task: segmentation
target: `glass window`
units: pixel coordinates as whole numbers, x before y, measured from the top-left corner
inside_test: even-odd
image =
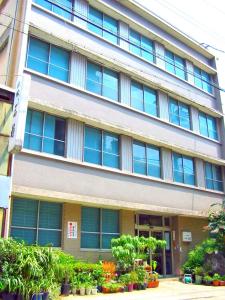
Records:
[[[88,91],[104,96],[111,99],[115,101],[118,101],[119,79],[118,73],[90,62],[88,62],[87,65],[87,72],[86,87]]]
[[[62,205],[59,203],[47,202],[41,201],[16,198],[13,200],[12,211],[11,236],[16,239],[20,240],[24,240],[28,244],[38,244],[42,246],[49,244],[51,244],[55,247],[61,247],[62,220]]]
[[[29,109],[28,109],[26,121],[25,135],[24,142],[24,147],[28,149],[57,155],[64,156],[65,144],[65,130],[66,122],[64,119],[41,112]]]
[[[174,74],[183,79],[186,79],[185,70],[185,60],[171,52],[171,51],[166,50],[165,55],[166,66],[166,70]]]
[[[49,44],[32,37],[30,37],[29,42],[27,57],[27,67],[31,69],[50,76],[63,81],[68,82],[69,80],[69,69],[70,53],[63,49]]]
[[[118,169],[120,165],[120,159],[119,140],[119,136],[115,134],[97,129],[89,126],[85,126],[85,134],[84,157],[84,161],[100,165],[102,165]]]
[[[145,144],[138,141],[134,141],[133,144],[133,172],[136,173],[150,176],[160,178],[161,176],[161,168],[160,149],[157,147],[150,145]]]
[[[207,92],[212,94],[212,83],[211,76],[207,73],[199,68],[195,66],[194,67],[194,82],[196,86],[202,89]]]
[[[153,62],[154,62],[154,46],[152,40],[144,36],[137,32],[132,29],[130,29],[129,37],[129,41],[130,45],[129,44],[130,50],[131,52],[137,55],[142,57],[148,61]]]
[[[113,43],[116,44],[118,43],[118,36],[117,38],[118,32],[118,21],[113,18],[109,16],[90,6],[89,5],[89,10],[88,17],[89,21],[88,22],[88,29],[93,32],[100,36],[104,37],[104,38]]]
[[[205,163],[205,176],[206,188],[209,189],[221,191],[223,191],[223,190],[222,171],[220,166],[214,165],[210,163]]]
[[[55,4],[49,2],[53,2],[54,1],[40,0],[34,0],[34,2],[49,10],[54,12],[59,15],[70,20],[72,20],[73,1],[74,0],[57,0]]]
[[[218,136],[217,129],[216,119],[213,117],[206,114],[202,112],[199,112],[199,122],[200,134],[213,139],[218,140]]]
[[[173,180],[176,182],[178,182],[190,185],[195,185],[195,177],[194,162],[193,158],[176,153],[173,153]]]
[[[81,248],[104,249],[111,249],[111,239],[119,237],[119,211],[115,210],[107,209],[102,209],[90,207],[82,207],[81,216]]]
[[[143,111],[149,114],[150,115],[157,116],[157,95],[156,91],[137,82],[133,81],[131,83],[131,106],[138,110]]]
[[[190,117],[189,106],[183,103],[173,99],[170,99],[169,102],[169,112],[170,122],[174,124],[178,125],[184,128],[190,129],[191,128],[190,123]]]

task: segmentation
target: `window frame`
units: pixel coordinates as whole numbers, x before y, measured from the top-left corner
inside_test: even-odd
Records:
[[[196,185],[196,163],[194,158],[190,156],[184,155],[180,153],[172,151],[172,168],[173,182],[177,184],[184,184],[188,186],[192,186],[195,187]],[[193,174],[191,174],[192,175],[194,176],[194,184],[190,184],[185,182],[185,174],[186,174],[190,175],[189,173],[185,173],[184,170],[184,158],[187,158],[192,160],[193,162]],[[178,171],[174,169],[174,154],[176,155],[180,155],[182,159],[182,172]],[[175,177],[174,172],[177,172],[182,173],[182,182],[176,181],[175,182]]]
[[[222,166],[218,166],[212,163],[208,162],[204,162],[204,175],[205,183],[205,187],[207,190],[211,190],[215,191],[224,192],[224,186],[223,177]],[[215,172],[215,168],[217,167],[221,168],[220,169],[221,180],[218,180],[214,178]],[[207,173],[206,175],[206,165],[207,163],[210,167],[212,175],[212,178],[210,178],[206,177]],[[222,188],[221,190],[215,188],[215,184],[216,182],[221,184]],[[207,187],[207,180],[210,180],[212,183],[213,188],[211,188]]]
[[[157,146],[153,145],[143,142],[140,141],[135,139],[132,139],[132,173],[136,175],[146,176],[151,178],[155,178],[162,179],[162,157],[161,148]],[[141,174],[141,173],[134,172],[134,149],[133,147],[135,142],[140,143],[138,144],[143,144],[145,148],[145,170],[146,170],[145,174]],[[148,159],[148,152],[147,150],[148,146],[159,150],[159,157],[160,171],[160,175],[159,177],[148,175],[149,174],[148,170],[149,170],[148,164],[149,166]]]
[[[219,141],[219,136],[218,127],[217,118],[216,118],[201,111],[198,111],[198,116],[199,128],[199,132],[201,136],[209,138],[216,141]],[[209,128],[208,121],[209,118],[213,118],[213,119],[215,122],[216,129],[215,134],[216,132],[216,138],[210,136],[210,132]],[[204,117],[204,118],[206,122],[206,127],[207,135],[202,134],[201,131],[200,117]]]
[[[193,126],[191,120],[191,110],[189,105],[178,100],[171,97],[169,97],[169,122],[174,125],[178,126],[184,129],[191,130],[193,130]],[[187,107],[189,115],[189,120],[188,118],[189,124],[189,128],[187,128],[181,125],[181,118],[184,119],[180,114],[181,106],[181,105],[185,105]],[[175,115],[171,113],[170,108],[171,101],[172,101],[176,102],[178,109],[178,113],[177,117],[178,117],[179,124],[177,124],[173,122],[172,121],[171,115]]]
[[[213,84],[212,75],[208,73],[200,68],[194,65],[194,70],[193,74],[194,78],[194,83],[195,87],[199,88],[205,92],[211,95],[215,94],[214,93],[214,89]],[[205,80],[204,77],[203,73],[207,74],[208,78],[209,76],[209,81]],[[196,83],[196,79],[200,81],[201,83],[201,87],[199,87]],[[204,88],[204,84],[207,85],[207,89]],[[197,70],[201,73],[199,74],[197,74],[196,70]],[[208,89],[209,87],[210,91]]]
[[[82,157],[82,161],[86,163],[103,167],[117,170],[121,170],[121,162],[122,164],[121,155],[121,136],[118,134],[102,129],[86,124],[84,124],[83,137],[83,142],[84,140],[83,146]],[[92,162],[85,161],[85,131],[86,127],[92,128],[97,130],[100,132],[101,136],[101,164],[92,163]],[[117,135],[118,137],[118,152],[119,154],[117,155],[111,154],[118,157],[118,168],[114,167],[111,167],[103,164],[104,160],[104,153],[106,153],[107,152],[103,151],[104,133],[108,133],[110,134]],[[89,148],[87,149],[92,149],[90,148]]]
[[[62,157],[65,157],[66,152],[67,138],[67,125],[68,127],[67,121],[65,118],[61,117],[42,111],[30,108],[27,109],[27,114],[28,114],[29,109],[32,113],[33,111],[41,113],[43,117],[42,124],[42,135],[35,134],[28,132],[26,132],[26,126],[25,128],[24,135],[23,148],[26,149],[42,153],[46,153],[50,155],[54,155]],[[51,117],[57,118],[64,121],[65,125],[64,141],[56,139],[49,137],[44,136],[45,127],[45,123],[46,115],[53,116]],[[43,151],[44,145],[44,139],[48,139],[59,142],[64,144],[64,151],[63,155],[59,155],[54,153],[50,153],[45,151]],[[26,134],[30,136],[32,136],[39,137],[41,140],[41,149],[40,151],[29,148],[24,147],[25,143],[25,136]],[[32,118],[31,116],[31,120],[32,122]],[[31,121],[30,124],[28,125],[31,125]],[[27,119],[27,115],[26,116]]]
[[[128,51],[134,55],[137,55],[135,56],[140,57],[149,63],[150,63],[156,64],[156,58],[155,43],[152,39],[142,34],[134,29],[130,27],[129,26],[128,35],[128,42],[129,46]],[[132,31],[140,35],[140,46],[136,45],[132,42],[130,37],[131,35],[131,31]],[[144,48],[143,49],[142,42],[143,37],[149,40],[152,44],[152,52]],[[144,51],[152,55],[153,58],[152,61],[146,59],[142,54],[143,50]],[[132,46],[136,47],[140,49],[140,55],[137,54],[132,51],[131,52],[130,46]]]
[[[103,235],[115,235],[115,237],[117,237],[121,235],[120,220],[121,215],[120,214],[120,210],[115,209],[103,208],[96,207],[99,211],[99,232],[95,232],[87,231],[80,230],[80,236],[81,234],[80,243],[80,248],[81,250],[96,251],[100,251],[107,252],[112,250],[109,248],[104,248],[102,247],[103,243]],[[102,223],[103,225],[103,217],[102,219],[104,209],[112,211],[116,211],[118,214],[118,226],[119,232],[117,233],[109,233],[103,232],[102,227],[103,229]],[[95,234],[99,235],[99,248],[87,248],[81,247],[82,238],[82,234]],[[81,206],[81,229],[82,227],[82,208],[92,208],[88,206]]]
[[[61,247],[62,246],[63,232],[63,219],[62,221],[63,213],[63,203],[60,203],[47,201],[32,199],[19,198],[15,197],[13,200],[13,203],[16,199],[16,201],[25,200],[30,201],[28,200],[36,201],[37,203],[37,207],[36,216],[37,218],[36,223],[36,227],[17,226],[15,225],[10,224],[10,237],[11,235],[11,230],[15,228],[16,229],[20,229],[31,230],[35,231],[35,244],[38,245],[39,245],[38,241],[39,237],[39,232],[40,230],[45,231],[49,231],[60,232],[60,244],[59,246],[55,246],[55,248]],[[61,225],[61,229],[44,228],[40,227],[39,228],[40,218],[40,210],[41,202],[50,203],[55,203],[60,204],[61,208],[61,222],[60,220]]]
[[[98,95],[116,103],[120,103],[120,73],[109,68],[91,61],[92,60],[87,59],[86,63],[85,72],[86,75],[85,80],[85,90],[96,95]],[[103,79],[104,71],[105,69],[113,72],[117,74],[118,83],[117,98],[115,101],[114,99],[104,96],[103,93],[103,87],[104,87],[103,83]],[[95,65],[99,67],[100,67],[101,71],[101,93],[99,94],[89,90],[87,87],[88,77],[88,63],[93,64],[91,65]]]
[[[171,74],[172,74],[179,78],[180,79],[187,81],[187,71],[186,60],[173,52],[167,49],[165,49],[165,53],[164,57],[165,63],[165,70]],[[183,69],[178,66],[176,66],[176,58],[180,59],[182,60],[184,64],[183,65]],[[167,58],[167,53],[173,54],[172,55],[173,58],[172,61],[171,63]],[[177,74],[177,69],[184,72],[184,78],[178,75]],[[169,71],[166,65],[169,64],[172,68],[173,66],[173,72]]]
[[[113,17],[94,7],[92,5],[88,5],[88,11],[87,16],[88,14],[87,23],[87,29],[91,32],[97,35],[114,45],[119,45],[119,21]],[[91,8],[101,13],[102,14],[102,18],[101,19],[102,23],[101,27],[99,24],[92,24],[94,23],[91,19],[89,15],[90,11],[90,7]],[[105,28],[104,24],[105,16],[106,16],[116,21],[117,25],[117,32],[115,33],[111,31],[110,30]],[[101,31],[101,35],[100,35],[93,31],[88,27],[89,24],[98,27]],[[108,39],[104,36],[104,32],[105,32],[112,35],[116,38],[116,43],[114,43],[109,39]]]
[[[28,40],[28,45],[26,55],[26,61],[25,65],[28,69],[33,71],[55,79],[56,80],[70,84],[71,74],[71,51],[68,50],[59,46],[53,44],[45,41],[35,36],[31,35],[29,35]],[[44,73],[33,69],[29,67],[28,68],[28,63],[29,57],[33,58],[37,60],[41,61],[43,60],[38,59],[34,56],[33,55],[29,55],[31,38],[32,39],[37,40],[48,45],[48,61],[42,61],[47,64],[47,73]],[[68,69],[65,69],[54,64],[50,63],[51,55],[52,51],[52,47],[54,47],[64,51],[68,53]],[[67,72],[67,77],[68,75],[67,81],[60,79],[49,74],[50,66],[54,66]]]

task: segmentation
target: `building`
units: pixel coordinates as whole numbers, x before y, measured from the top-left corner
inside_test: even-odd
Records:
[[[13,155],[13,176],[9,231],[10,236],[23,239],[29,243],[37,242],[42,245],[49,243],[62,248],[76,256],[93,260],[111,258],[110,247],[111,238],[124,234],[151,236],[167,240],[167,248],[154,256],[158,263],[158,271],[163,275],[177,274],[189,250],[207,235],[201,230],[206,221],[207,211],[212,203],[222,203],[224,196],[224,136],[223,117],[214,56],[198,44],[133,1],[85,0],[68,0],[52,1],[48,0],[20,1],[7,0],[1,3],[1,16],[7,29],[12,27],[7,46],[11,52],[9,63],[10,86],[19,90],[13,127],[13,134],[9,148]],[[4,49],[0,54],[0,59],[4,59]]]

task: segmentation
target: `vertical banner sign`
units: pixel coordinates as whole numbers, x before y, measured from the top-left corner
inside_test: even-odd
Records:
[[[13,112],[13,118],[12,125],[11,136],[9,140],[9,146],[8,148],[9,152],[14,153],[18,152],[22,149],[24,137],[25,127],[26,118],[28,102],[30,87],[31,76],[27,74],[23,74],[25,75],[19,77],[16,84],[16,90],[14,99]]]
[[[68,221],[70,222],[68,222],[67,231],[67,238],[70,239],[77,239],[77,222]]]

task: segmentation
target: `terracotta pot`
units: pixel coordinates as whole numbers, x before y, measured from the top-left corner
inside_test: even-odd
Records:
[[[148,282],[148,288],[155,288],[159,286],[159,281],[152,281]]]
[[[128,284],[128,292],[132,292],[133,290],[133,284]]]
[[[220,286],[225,286],[225,280],[221,280],[220,282]]]
[[[213,280],[213,286],[219,286],[220,285],[220,281],[218,280]]]
[[[110,288],[104,287],[103,285],[102,290],[102,292],[105,293],[110,293]]]

